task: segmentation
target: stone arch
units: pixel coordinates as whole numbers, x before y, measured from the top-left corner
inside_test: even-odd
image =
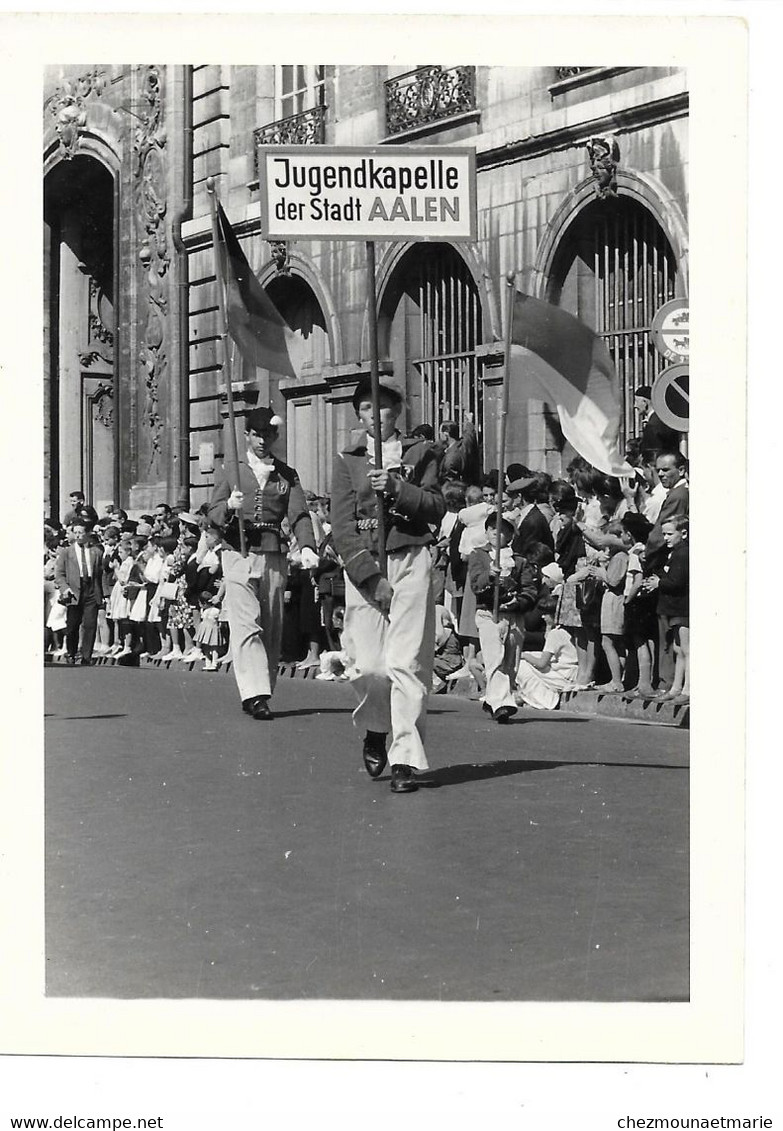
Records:
[[[121,114],[108,103],[95,100],[85,103],[84,110],[86,117],[84,125],[79,128],[72,154],[85,154],[96,158],[117,176],[121,167],[125,145],[126,123]],[[69,159],[52,122],[52,115],[48,114],[43,138],[44,176],[57,162]]]
[[[482,321],[482,337],[485,342],[502,339],[500,315],[489,272],[476,244],[453,244],[443,241],[464,260],[479,293]],[[381,311],[386,293],[398,267],[410,251],[418,246],[418,242],[406,241],[389,245],[383,254],[376,272],[377,310]],[[362,357],[369,358],[369,325],[368,310],[365,306],[362,328]]]
[[[286,265],[291,276],[302,279],[310,288],[324,316],[328,339],[331,364],[335,366],[343,364],[344,352],[341,328],[336,304],[330,289],[313,263],[305,256],[298,252],[288,249]],[[268,263],[258,274],[259,281],[266,289],[278,274],[275,264]]]
[[[647,209],[656,219],[671,245],[678,267],[678,282],[686,298],[688,291],[688,261],[689,251],[687,223],[678,202],[658,180],[652,176],[626,170],[617,170],[618,195],[630,196]],[[534,265],[531,272],[532,291],[536,297],[545,298],[554,263],[561,241],[579,212],[596,199],[593,177],[588,177],[579,183],[566,197],[554,213],[539,244]]]

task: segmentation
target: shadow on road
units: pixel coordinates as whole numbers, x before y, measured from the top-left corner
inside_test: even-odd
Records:
[[[482,764],[458,764],[416,775],[417,783],[423,787],[436,787],[454,785],[535,771],[550,770],[565,767],[583,767],[601,765],[610,768],[665,769],[688,770],[687,766],[662,763],[599,761],[591,760],[556,761],[530,760],[505,760]]]
[[[59,721],[86,720],[96,720],[109,719],[124,718],[128,717],[126,713],[107,713],[105,714],[74,716],[67,716],[47,715],[44,717],[57,719]]]
[[[352,713],[353,707],[347,707],[343,708],[302,708],[290,711],[273,710],[275,718],[293,718],[306,715],[337,714],[347,714]]]

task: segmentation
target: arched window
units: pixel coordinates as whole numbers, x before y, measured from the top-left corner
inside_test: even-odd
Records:
[[[480,432],[483,410],[475,348],[481,343],[481,309],[476,285],[464,260],[449,244],[422,244],[409,250],[398,265],[381,299],[379,325],[379,348],[393,364],[395,374],[407,389],[410,408],[409,426],[427,422],[436,428],[442,420],[460,419],[465,411],[471,411]]]
[[[303,377],[319,374],[324,365],[329,363],[329,341],[324,314],[317,298],[310,286],[304,279],[295,275],[280,274],[272,278],[266,287],[268,295],[288,325],[297,334],[293,349],[296,354],[293,360],[298,373]]]
[[[311,391],[312,384],[319,382],[324,367],[331,363],[331,352],[326,320],[318,299],[307,281],[298,275],[281,273],[273,277],[266,287],[268,295],[295,335],[291,348],[294,366],[301,379],[302,392],[287,390],[284,398],[279,392],[279,377],[270,374],[269,403],[286,416],[286,458],[298,471],[305,486],[313,490],[325,490],[333,452],[328,407],[323,397]]]
[[[655,350],[650,337],[650,325],[657,308],[677,294],[677,264],[667,237],[653,215],[632,197],[621,195],[612,201],[594,201],[581,211],[565,233],[554,261],[547,297],[592,327],[606,340],[617,370],[623,397],[624,413],[621,430],[624,440],[635,434],[636,426],[633,405],[634,390],[641,385],[651,385],[659,373],[668,363]]]

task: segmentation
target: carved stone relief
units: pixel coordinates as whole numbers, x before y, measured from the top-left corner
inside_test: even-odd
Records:
[[[166,344],[168,308],[168,277],[170,255],[166,225],[167,203],[166,174],[166,132],[163,123],[163,70],[152,65],[146,67],[142,82],[141,111],[133,142],[136,222],[140,238],[139,260],[141,265],[143,282],[140,294],[145,296],[144,332],[139,352],[139,363],[145,391],[143,419],[149,430],[150,441],[148,473],[156,471],[160,455],[163,423],[159,406],[160,386],[168,365]]]
[[[94,420],[110,430],[113,425],[113,390],[111,386],[106,384],[101,384],[95,391],[93,398]]]
[[[95,69],[73,79],[66,80],[57,88],[49,101],[49,110],[54,120],[54,128],[58,138],[62,157],[69,160],[75,156],[80,136],[87,123],[87,115],[86,102],[92,97],[101,97],[106,84],[105,72]]]
[[[617,180],[616,173],[620,155],[619,146],[615,137],[609,133],[605,135],[591,137],[585,144],[590,162],[597,195],[601,199],[613,198],[617,196]]]

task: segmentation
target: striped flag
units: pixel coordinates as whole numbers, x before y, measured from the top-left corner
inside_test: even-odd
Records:
[[[217,250],[219,255],[226,287],[226,310],[229,332],[247,363],[296,379],[298,375],[294,361],[300,351],[295,332],[287,324],[257,279],[245,256],[221,205],[217,203],[219,242]]]
[[[518,292],[515,296],[512,320],[510,370],[526,389],[532,377],[539,386],[544,399],[556,405],[563,434],[581,456],[603,473],[614,476],[632,476],[633,470],[625,461],[619,449],[619,428],[621,409],[618,378],[606,345],[589,327],[563,309]]]

